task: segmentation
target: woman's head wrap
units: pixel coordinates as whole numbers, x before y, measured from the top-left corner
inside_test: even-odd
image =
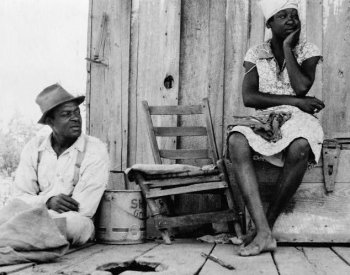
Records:
[[[284,9],[291,8],[298,9],[299,0],[260,0],[260,2],[259,3],[263,13],[266,20],[267,21],[274,15],[278,12]]]

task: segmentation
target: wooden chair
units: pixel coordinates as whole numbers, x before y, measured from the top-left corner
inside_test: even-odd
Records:
[[[169,236],[168,229],[175,227],[198,224],[215,223],[227,221],[233,221],[236,233],[240,232],[240,227],[235,210],[234,195],[222,160],[219,160],[213,129],[209,106],[208,99],[204,98],[201,105],[177,106],[149,106],[146,100],[142,102],[149,138],[154,159],[156,164],[162,164],[162,159],[178,160],[201,159],[209,159],[217,168],[210,170],[203,170],[192,172],[186,172],[167,175],[161,174],[151,176],[143,172],[135,172],[135,181],[139,186],[146,200],[152,215],[154,217],[155,227],[161,232],[163,240],[169,245],[171,242]],[[156,202],[158,198],[180,194],[197,192],[206,193],[220,193],[224,194],[228,205],[228,209],[214,212],[191,214],[179,216],[165,216]],[[200,149],[179,149],[175,150],[159,149],[156,137],[175,137],[193,136],[207,136],[208,148]],[[205,117],[206,126],[180,127],[155,127],[152,121],[152,117],[157,115],[181,115],[183,116],[200,115]]]

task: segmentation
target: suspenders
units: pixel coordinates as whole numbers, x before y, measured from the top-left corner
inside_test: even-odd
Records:
[[[86,150],[87,141],[87,137],[85,135],[84,137],[84,144],[83,151],[78,151],[76,161],[74,168],[74,174],[73,183],[73,187],[75,187],[79,180],[79,174],[82,162],[84,158]]]
[[[75,187],[79,180],[79,174],[82,162],[84,158],[86,151],[86,150],[88,139],[85,135],[84,138],[84,144],[83,151],[78,151],[77,154],[76,162],[74,168],[73,187]],[[40,151],[38,152],[37,165],[37,179],[38,177],[39,163],[40,163],[42,155],[42,151]],[[45,137],[43,137],[43,138],[39,140],[39,148],[43,141]]]

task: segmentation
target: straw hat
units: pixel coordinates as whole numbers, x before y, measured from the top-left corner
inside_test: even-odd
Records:
[[[48,112],[59,105],[67,102],[74,101],[78,103],[79,106],[85,99],[85,96],[79,96],[75,97],[69,93],[62,87],[58,84],[54,84],[46,88],[41,92],[39,94],[36,99],[36,102],[39,106],[42,112],[42,115],[38,122],[38,123],[42,124],[46,124],[45,122],[45,118]]]

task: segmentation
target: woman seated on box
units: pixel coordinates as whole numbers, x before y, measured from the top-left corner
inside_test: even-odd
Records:
[[[242,87],[244,105],[256,109],[256,115],[268,112],[288,114],[288,120],[284,122],[280,129],[281,138],[277,140],[267,140],[247,126],[236,126],[230,130],[228,137],[228,148],[229,156],[233,164],[235,174],[248,210],[255,224],[255,230],[247,234],[242,240],[244,244],[240,251],[241,256],[257,255],[264,251],[273,251],[276,247],[276,242],[272,235],[272,228],[277,218],[287,203],[299,187],[309,162],[317,163],[320,155],[323,139],[323,130],[315,114],[325,107],[321,100],[307,95],[314,82],[316,67],[321,57],[319,50],[315,45],[299,40],[301,26],[298,14],[298,0],[261,0],[260,4],[267,22],[266,27],[272,30],[272,37],[269,41],[249,49],[244,60],[245,74]],[[252,160],[254,154],[258,154],[272,164],[283,167],[277,182],[278,188],[273,200],[266,214],[264,212],[262,203],[258,188],[258,183]]]

